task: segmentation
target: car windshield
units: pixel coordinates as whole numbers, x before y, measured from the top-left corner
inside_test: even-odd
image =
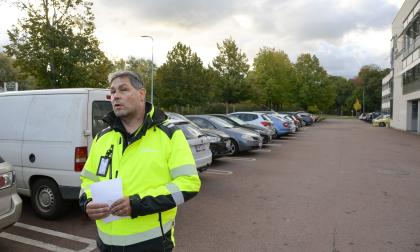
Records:
[[[247,123],[240,119],[234,116],[228,116],[228,118],[237,123],[240,125],[244,125],[247,124]]]
[[[227,122],[222,119],[215,117],[209,117],[208,120],[220,127],[227,128],[232,128],[235,127],[231,124]]]

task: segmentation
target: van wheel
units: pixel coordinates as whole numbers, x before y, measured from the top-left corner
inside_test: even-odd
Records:
[[[37,215],[45,219],[55,219],[59,217],[62,213],[64,208],[63,204],[63,200],[58,188],[57,184],[52,180],[47,178],[42,178],[35,181],[32,186],[31,189],[32,192],[31,199],[32,206]]]
[[[379,123],[379,127],[385,127],[386,126],[384,122],[380,122],[382,123]]]

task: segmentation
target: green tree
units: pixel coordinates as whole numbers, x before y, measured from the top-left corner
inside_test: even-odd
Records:
[[[317,57],[309,54],[300,54],[295,65],[296,73],[296,82],[293,88],[294,96],[297,100],[295,101],[303,108],[307,110],[310,106],[315,107],[323,111],[329,110],[327,109],[335,103],[336,90],[332,82],[328,78],[327,72],[322,67]]]
[[[16,64],[22,71],[31,74],[38,82],[40,88],[89,87],[107,86],[106,77],[112,66],[110,62],[99,48],[99,42],[94,35],[95,28],[91,2],[82,0],[45,0],[40,2],[38,6],[18,0],[17,6],[26,13],[27,17],[21,19],[7,32],[11,43],[6,46],[6,54],[16,58]]]
[[[121,59],[117,60],[113,62],[113,71],[122,70],[130,70],[140,74],[145,85],[147,91],[149,95],[148,95],[150,98],[151,86],[151,69],[152,65],[151,60],[147,60],[143,58],[137,58],[133,56],[129,56],[127,60]],[[154,69],[153,69],[155,74],[157,69],[157,68],[155,64],[153,64]]]
[[[363,90],[365,99],[364,102],[365,107],[364,110],[365,112],[380,111],[381,107],[382,91],[382,79],[389,73],[389,69],[382,69],[376,65],[366,65],[361,68],[357,77],[353,81],[356,88],[354,89],[353,94],[354,97],[363,97]]]
[[[226,113],[228,113],[229,103],[236,103],[248,99],[250,92],[250,87],[245,80],[248,73],[249,67],[246,55],[237,46],[235,41],[231,38],[223,40],[222,44],[217,43],[217,47],[220,52],[212,62],[213,67],[218,73],[220,77],[220,81],[217,84],[217,97],[226,104]]]
[[[348,106],[348,99],[352,99],[353,102],[354,100],[352,94],[354,87],[353,83],[343,77],[335,76],[329,76],[329,80],[335,85],[336,89],[336,97],[334,106],[333,106],[335,111],[338,115],[349,114],[350,114],[352,109],[351,106]]]
[[[158,104],[165,108],[171,109],[175,107],[176,112],[180,112],[180,107],[184,105],[190,106],[191,105],[195,106],[208,102],[208,96],[209,84],[206,80],[206,73],[201,60],[196,53],[192,51],[190,47],[178,42],[170,52],[168,53],[166,62],[157,70],[156,79]]]
[[[254,92],[257,93],[254,100],[263,103],[271,109],[282,109],[284,104],[289,105],[292,103],[291,86],[294,76],[294,70],[293,66],[285,52],[271,48],[265,48],[267,47],[261,49],[254,60],[254,70],[250,77],[255,81],[255,87]]]
[[[0,87],[4,87],[4,82],[9,82],[13,81],[19,83],[19,90],[23,90],[32,89],[36,88],[37,84],[33,77],[21,72],[19,68],[14,67],[15,60],[13,58],[9,57],[3,53],[0,53]]]

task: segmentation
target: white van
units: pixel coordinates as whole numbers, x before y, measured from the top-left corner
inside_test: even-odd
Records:
[[[113,109],[110,100],[109,89],[100,89],[78,88],[76,89],[66,89],[44,90],[10,92],[0,93],[0,153],[5,160],[12,164],[16,172],[18,193],[30,197],[35,212],[43,218],[52,219],[58,217],[64,209],[64,199],[78,199],[80,188],[80,172],[84,166],[93,137],[106,126],[101,120],[104,115]]]

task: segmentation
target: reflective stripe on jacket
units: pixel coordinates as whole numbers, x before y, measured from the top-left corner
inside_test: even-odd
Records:
[[[104,243],[110,245],[124,246],[146,241],[163,235],[160,224],[162,224],[164,234],[173,228],[178,205],[188,200],[197,194],[201,185],[197,172],[194,159],[189,146],[182,131],[165,121],[165,117],[162,111],[154,109],[152,105],[147,103],[145,120],[142,127],[129,144],[125,139],[120,120],[111,112],[110,128],[103,131],[95,137],[91,147],[89,157],[81,174],[81,194],[86,199],[91,199],[90,185],[95,182],[109,180],[111,169],[113,178],[117,177],[122,179],[124,196],[130,197],[130,202],[132,209],[132,218],[126,218],[107,223],[100,220],[96,221],[99,236]],[[97,175],[100,160],[102,156],[107,156],[112,148],[111,161],[113,169],[108,168],[106,176]],[[158,213],[162,213],[160,222]]]

